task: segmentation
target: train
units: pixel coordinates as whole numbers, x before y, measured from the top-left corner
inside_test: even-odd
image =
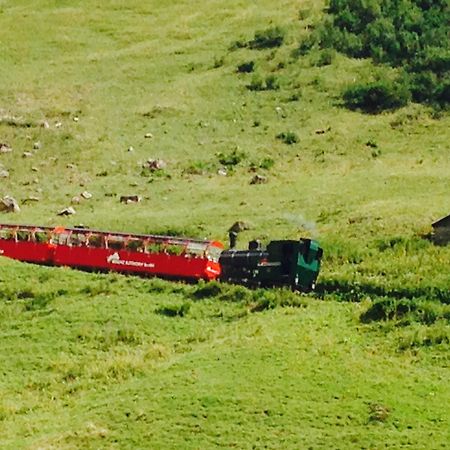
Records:
[[[214,240],[144,234],[101,231],[87,228],[50,227],[29,225],[0,224],[0,256],[6,257],[30,263],[55,266],[66,266],[84,270],[97,271],[110,271],[147,276],[155,276],[171,279],[191,281],[203,280],[207,281],[216,280],[253,287],[288,287],[296,291],[309,291],[314,289],[319,272],[323,251],[318,242],[310,239],[271,241],[265,248],[257,241],[251,241],[247,250],[226,249],[221,242]]]

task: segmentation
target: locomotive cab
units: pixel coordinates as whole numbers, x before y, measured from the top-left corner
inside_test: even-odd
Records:
[[[323,252],[319,245],[316,241],[308,239],[300,239],[299,241],[287,240],[271,241],[265,250],[254,241],[250,242],[248,250],[229,250],[222,252],[220,259],[223,280],[253,286],[290,286],[293,290],[308,291],[314,289],[316,280],[320,269],[320,262]]]

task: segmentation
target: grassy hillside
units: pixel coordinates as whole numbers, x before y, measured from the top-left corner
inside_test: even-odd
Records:
[[[450,247],[437,247],[421,237],[430,231],[431,222],[449,213],[449,115],[417,104],[387,113],[369,116],[342,108],[341,91],[352,82],[389,69],[336,54],[328,66],[318,50],[301,57],[294,55],[299,42],[320,19],[322,2],[271,1],[149,1],[109,2],[0,0],[0,141],[14,150],[0,155],[0,164],[10,175],[0,179],[0,194],[14,196],[21,206],[20,214],[1,214],[1,222],[80,225],[122,231],[173,233],[226,240],[228,227],[238,219],[251,223],[251,229],[240,236],[242,247],[249,238],[275,239],[311,235],[318,238],[326,251],[317,297],[292,298],[286,293],[253,293],[238,290],[196,301],[196,287],[106,275],[83,274],[68,270],[39,268],[1,260],[0,281],[0,313],[2,317],[0,433],[3,448],[347,448],[444,448],[448,439],[448,311],[433,309],[434,320],[391,320],[362,324],[360,316],[381,298],[450,303]],[[268,49],[239,48],[257,33],[278,26],[285,35],[281,46]],[[94,196],[73,205],[77,215],[62,219],[56,214],[85,190]],[[168,167],[153,172],[141,167],[150,158],[163,158]],[[137,193],[144,198],[139,204],[120,204],[119,196]],[[267,177],[267,184],[249,184],[256,172]],[[253,73],[240,73],[237,66],[253,62]],[[297,138],[291,145],[276,137],[284,134]],[[217,173],[225,165],[227,176]],[[167,310],[181,315],[167,317]]]

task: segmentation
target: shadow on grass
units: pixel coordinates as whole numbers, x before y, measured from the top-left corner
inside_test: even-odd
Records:
[[[367,296],[386,297],[397,299],[407,299],[426,298],[430,300],[435,300],[446,304],[450,304],[450,289],[446,288],[433,287],[429,286],[421,287],[389,287],[366,283],[354,283],[338,280],[322,281],[316,288],[316,293],[320,296],[331,294],[335,295],[346,301],[359,301],[363,299]]]

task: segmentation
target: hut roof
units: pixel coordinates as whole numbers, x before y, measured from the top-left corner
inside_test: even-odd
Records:
[[[432,226],[433,228],[450,227],[450,215],[444,217],[433,223],[432,222]]]

